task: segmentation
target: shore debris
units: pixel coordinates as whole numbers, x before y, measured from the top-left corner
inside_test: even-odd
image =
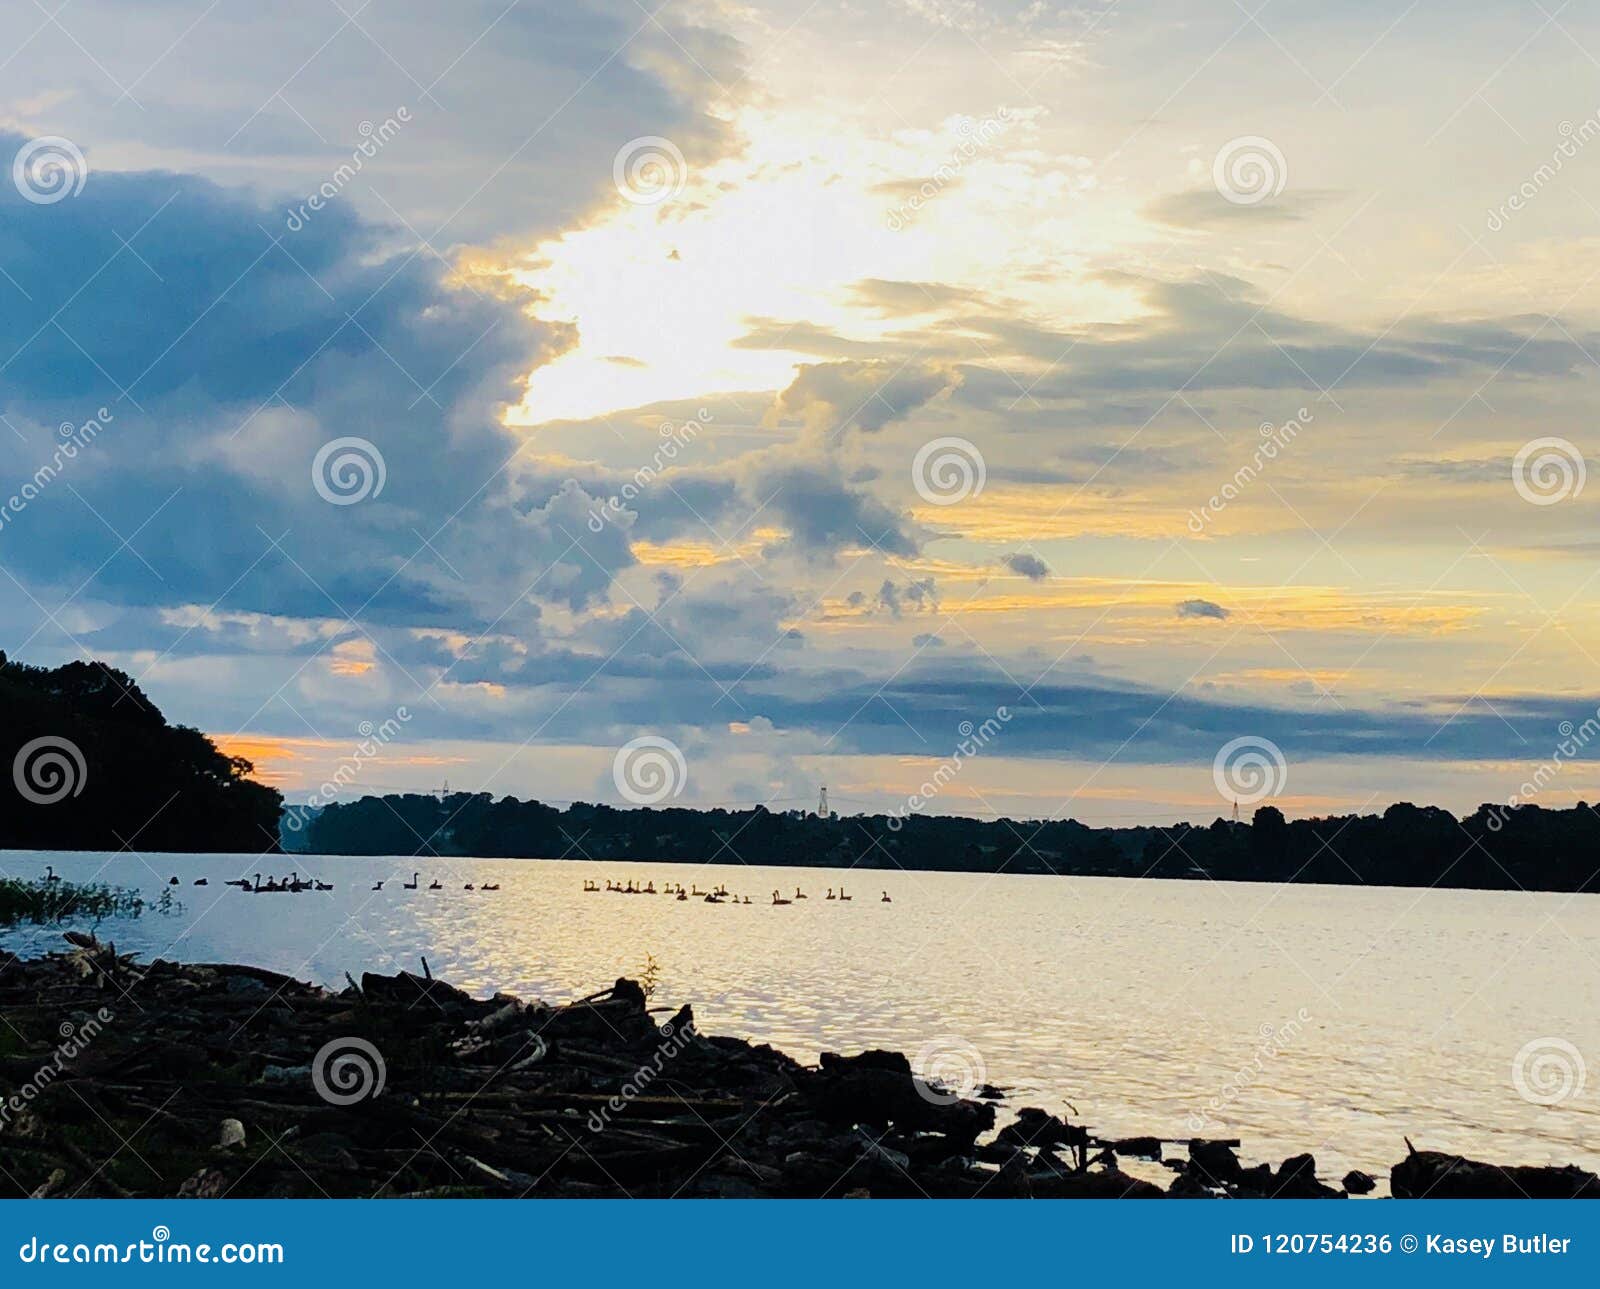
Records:
[[[1318,1181],[1311,1155],[1246,1168],[1233,1141],[1102,1137],[1067,1118],[1027,1105],[1001,1119],[988,1086],[970,1095],[920,1079],[901,1052],[825,1053],[810,1067],[766,1045],[700,1033],[690,1006],[650,1008],[645,986],[627,977],[579,1000],[556,1005],[501,995],[479,1000],[431,974],[363,972],[337,993],[260,967],[137,961],[83,932],[69,932],[67,951],[26,960],[0,952],[0,1008],[11,1040],[0,1049],[0,1195],[243,1197],[645,1197],[1136,1198],[1236,1196],[1337,1197],[1371,1188],[1371,1178],[1352,1172],[1341,1191]],[[1496,1170],[1455,1157],[1416,1151],[1393,1171],[1394,1194],[1478,1194],[1488,1172],[1521,1177],[1528,1194],[1585,1194],[1600,1190],[1592,1174],[1556,1169]],[[1177,1175],[1164,1187],[1123,1167],[1124,1159],[1159,1177],[1163,1166]]]
[[[1450,1154],[1412,1149],[1405,1159],[1391,1169],[1391,1192],[1395,1198],[1469,1199],[1486,1198],[1513,1199],[1600,1199],[1600,1177],[1575,1166],[1497,1166]]]

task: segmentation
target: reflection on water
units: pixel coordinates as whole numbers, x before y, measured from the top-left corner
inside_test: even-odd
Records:
[[[176,874],[181,910],[118,923],[106,932],[122,950],[193,961],[242,960],[342,988],[344,972],[415,970],[424,954],[436,975],[476,992],[569,999],[641,970],[648,954],[660,967],[658,1002],[693,1002],[702,1030],[767,1041],[801,1058],[877,1045],[913,1053],[935,1041],[963,1040],[981,1054],[988,1080],[1013,1090],[1012,1105],[1075,1106],[1083,1120],[1110,1134],[1241,1136],[1248,1161],[1312,1150],[1325,1177],[1359,1166],[1385,1175],[1409,1136],[1420,1147],[1460,1151],[1499,1162],[1600,1164],[1600,896],[859,871],[842,874],[853,901],[824,900],[840,870],[537,861],[29,854],[0,852],[0,873],[32,878],[50,861],[66,878],[139,886],[153,900]],[[1553,1107],[1530,1103],[1512,1084],[1512,1060],[1528,1041],[1561,1037],[1598,1068],[1582,1089]],[[584,879],[726,884],[752,905],[582,892]],[[254,896],[220,884],[264,866],[313,873],[337,888],[329,893]],[[59,946],[57,930],[13,928],[0,943],[18,952]],[[772,890],[792,898],[797,882],[809,898],[774,908]],[[460,889],[498,881],[498,893]],[[416,868],[421,890],[402,889]]]

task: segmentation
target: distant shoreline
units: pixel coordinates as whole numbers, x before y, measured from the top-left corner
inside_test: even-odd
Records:
[[[1031,825],[1010,819],[978,820],[953,816],[821,815],[796,811],[610,807],[577,802],[565,808],[482,793],[374,795],[309,811],[286,810],[282,840],[286,854],[440,857],[585,859],[611,863],[737,863],[776,867],[811,867],[863,872],[904,870],[1348,885],[1572,892],[1594,889],[1600,874],[1600,814],[1581,803],[1567,810],[1486,805],[1462,819],[1441,808],[1398,803],[1378,814],[1290,820],[1271,804],[1258,807],[1248,822],[1216,819],[1211,824],[1096,828],[1071,819]]]

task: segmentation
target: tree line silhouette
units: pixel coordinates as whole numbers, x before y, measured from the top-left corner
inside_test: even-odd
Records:
[[[1600,862],[1600,815],[1583,802],[1569,809],[1481,807],[1464,820],[1441,808],[1397,803],[1380,814],[1287,820],[1277,807],[1263,805],[1248,822],[1097,828],[1075,821],[978,820],[951,816],[913,816],[891,822],[887,815],[836,817],[766,810],[622,809],[578,802],[567,808],[480,793],[386,795],[333,804],[307,816],[303,830],[286,841],[296,850],[327,854],[512,857],[698,862],[1193,879],[1572,891],[1592,889]]]

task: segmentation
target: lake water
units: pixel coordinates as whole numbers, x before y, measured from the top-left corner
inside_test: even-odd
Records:
[[[541,861],[0,853],[0,874],[35,878],[49,861],[64,877],[136,887],[153,901],[176,874],[178,910],[110,923],[100,934],[147,957],[252,963],[342,988],[345,972],[416,970],[423,954],[437,976],[484,995],[499,990],[560,1002],[657,964],[657,1003],[692,1002],[701,1030],[769,1042],[801,1059],[875,1046],[932,1055],[1010,1090],[1009,1105],[1075,1106],[1077,1119],[1114,1135],[1241,1136],[1247,1163],[1311,1150],[1325,1179],[1357,1166],[1383,1177],[1411,1141],[1503,1163],[1600,1163],[1600,896],[1043,877]],[[583,879],[721,884],[752,897],[751,906],[582,892]],[[334,882],[334,892],[255,896],[220,884],[265,866]],[[12,928],[0,944],[18,953],[60,947],[59,929]],[[798,883],[809,898],[774,908],[773,888],[791,897]],[[822,898],[843,877],[852,901]],[[401,889],[415,868],[425,889]],[[465,892],[490,880],[499,892]]]

